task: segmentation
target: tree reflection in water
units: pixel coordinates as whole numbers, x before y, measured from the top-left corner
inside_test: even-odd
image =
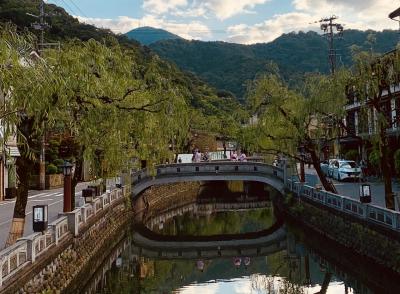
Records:
[[[251,284],[251,288],[259,293],[264,293],[287,294],[301,294],[305,293],[305,287],[289,281],[280,277],[268,276],[257,274],[250,276]]]

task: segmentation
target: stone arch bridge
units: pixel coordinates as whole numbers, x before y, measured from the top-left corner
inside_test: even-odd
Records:
[[[183,182],[198,181],[233,181],[237,180],[248,181],[252,181],[264,183],[283,193],[285,186],[284,180],[286,177],[284,169],[267,164],[255,162],[244,162],[218,161],[216,162],[192,163],[182,164],[159,165],[154,170],[144,169],[132,175],[132,197],[135,198],[142,192],[148,188],[155,185]]]

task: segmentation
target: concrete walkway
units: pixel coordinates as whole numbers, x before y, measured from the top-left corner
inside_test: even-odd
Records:
[[[46,204],[48,205],[48,209],[49,217],[48,216],[49,223],[57,219],[58,215],[63,209],[63,188],[57,188],[59,189],[45,190],[30,190],[28,194],[28,202],[26,208],[26,219],[25,223],[24,236],[26,236],[33,233],[32,224],[32,206]],[[7,239],[11,224],[15,203],[15,199],[11,200],[7,200],[0,202],[0,249],[3,248]],[[80,206],[84,204],[84,200],[82,197],[82,190],[86,188],[86,187],[93,182],[82,182],[77,185],[75,193],[76,207]],[[116,185],[111,181],[107,181],[107,189],[110,189],[110,186]]]

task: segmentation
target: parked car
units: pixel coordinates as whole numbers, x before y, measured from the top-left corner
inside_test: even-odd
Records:
[[[337,159],[329,159],[328,163],[327,172],[327,176],[332,178],[333,176],[333,171],[336,165],[336,162],[339,160]]]
[[[328,174],[329,161],[327,160],[324,161],[323,160],[320,164],[321,169],[322,171],[325,175],[326,177]]]
[[[335,160],[332,165],[333,166],[332,171],[332,176],[333,178],[338,180],[339,181],[352,178],[353,179],[360,179],[362,174],[361,168],[359,167],[355,161],[347,160]]]

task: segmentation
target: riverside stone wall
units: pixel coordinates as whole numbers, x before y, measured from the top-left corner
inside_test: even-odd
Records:
[[[143,217],[151,217],[152,215],[156,215],[165,210],[182,206],[191,203],[197,199],[198,192],[201,185],[199,182],[181,182],[183,183],[178,183],[162,185],[152,186],[135,199],[134,205],[135,215],[135,219],[139,221],[143,221]]]
[[[132,213],[130,209],[126,209],[126,205],[123,202],[114,207],[102,216],[80,236],[71,240],[70,244],[61,252],[55,255],[51,262],[50,262],[30,280],[18,289],[18,293],[54,293],[69,292],[69,289],[78,286],[91,276],[87,274],[88,270],[87,265],[92,263],[93,258],[100,253],[107,251],[105,245],[109,246],[111,250],[115,244],[109,244],[115,240],[119,240],[121,230],[132,217]],[[84,271],[86,274],[82,275]]]
[[[79,282],[83,280],[79,276],[98,252],[107,251],[109,247],[114,248],[114,240],[118,240],[121,228],[126,228],[126,224],[133,218],[133,212],[130,200],[131,193],[130,186],[125,186],[113,190],[93,199],[92,203],[88,203],[69,213],[60,214],[56,221],[52,222],[43,233],[36,233],[20,239],[13,245],[0,252],[0,293],[54,293],[65,292],[75,280]]]
[[[289,195],[284,198],[277,197],[278,206],[291,220],[297,224],[301,224],[315,232],[349,249],[360,256],[365,257],[378,264],[383,266],[387,269],[399,274],[400,272],[400,236],[395,232],[383,229],[378,226],[371,226],[370,222],[357,220],[353,217],[339,213],[334,210],[328,209],[325,207],[320,207],[313,203],[306,201],[301,201],[297,198]]]

